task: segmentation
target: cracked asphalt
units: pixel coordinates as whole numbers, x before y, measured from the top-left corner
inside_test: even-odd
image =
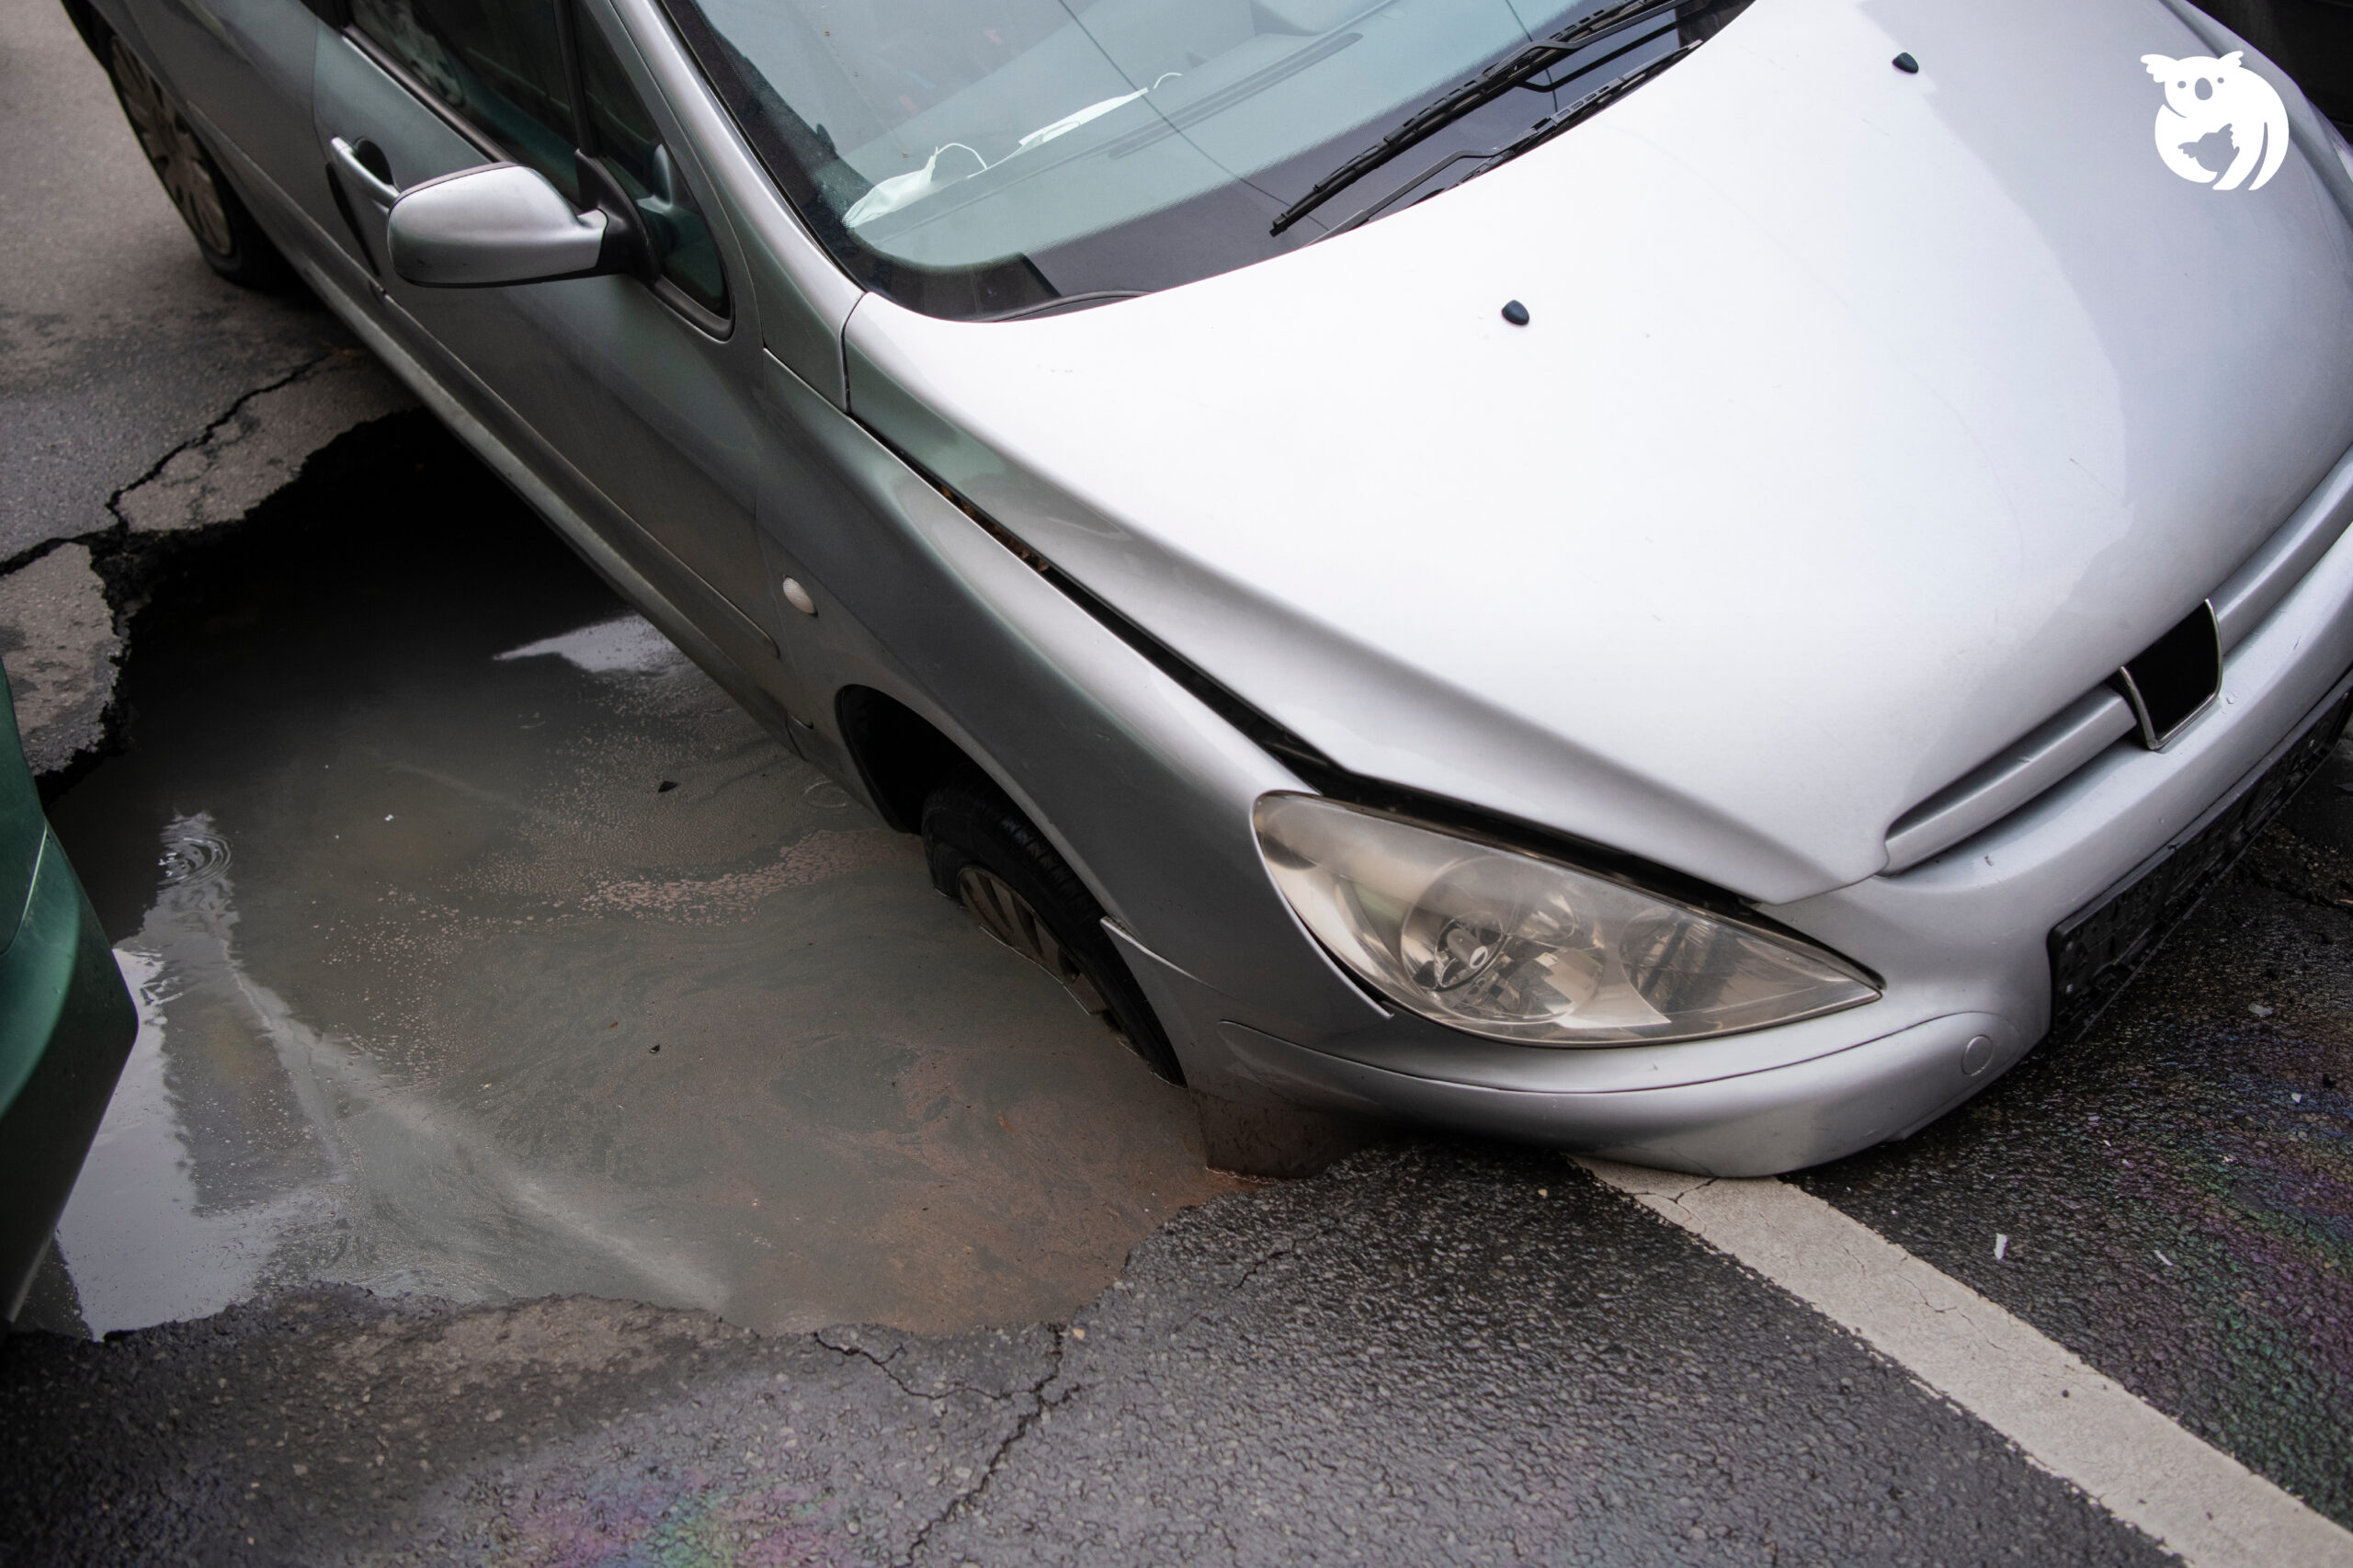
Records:
[[[29,764],[53,789],[85,767],[116,741],[120,631],[175,536],[236,518],[286,483],[333,437],[414,403],[307,291],[261,295],[221,281],[204,266],[124,125],[107,80],[53,0],[0,0],[0,120],[8,127],[9,157],[0,161],[0,212],[8,216],[0,276],[0,653],[13,687]]]
[[[0,563],[13,562],[55,540],[82,537],[107,524],[108,499],[146,475],[171,449],[198,437],[237,399],[352,341],[324,308],[306,294],[256,295],[217,279],[199,258],[129,133],[105,78],[53,0],[0,0],[0,99],[9,130],[10,156],[0,164],[0,210],[11,214],[0,293]]]

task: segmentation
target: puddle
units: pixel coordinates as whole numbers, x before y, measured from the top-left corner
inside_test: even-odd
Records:
[[[140,1032],[76,1191],[59,1226],[56,1245],[77,1260],[80,1315],[91,1335],[208,1314],[251,1294],[261,1282],[280,1237],[321,1217],[320,1190],[298,1182],[276,1197],[249,1203],[209,1204],[198,1187],[188,1129],[165,1079],[165,1012],[175,997],[157,956],[125,949],[118,956],[139,1008]]]
[[[139,619],[124,683],[133,748],[94,770],[51,808],[142,1002],[140,1042],[60,1230],[59,1250],[93,1332],[202,1314],[267,1286],[323,1280],[472,1301],[579,1291],[708,1309],[760,1330],[865,1320],[930,1331],[1063,1316],[1109,1282],[1129,1248],[1169,1212],[1228,1185],[1203,1172],[1185,1096],[1149,1075],[1043,974],[1013,960],[929,889],[918,851],[767,736],[440,434],[413,421],[367,435],[381,449],[291,490],[233,538],[192,555]]]

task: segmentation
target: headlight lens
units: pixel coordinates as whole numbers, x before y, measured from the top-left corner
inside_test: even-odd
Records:
[[[1259,800],[1254,815],[1262,853],[1278,886],[1309,929],[1346,965],[1380,992],[1417,1014],[1473,1033],[1521,1043],[1565,1046],[1686,1040],[1784,1023],[1875,1000],[1880,990],[1841,960],[1756,927],[1563,865],[1317,797],[1272,793]]]

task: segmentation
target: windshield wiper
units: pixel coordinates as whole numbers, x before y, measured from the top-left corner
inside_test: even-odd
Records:
[[[1528,84],[1553,65],[1606,37],[1677,9],[1688,0],[1621,0],[1590,14],[1548,39],[1529,45],[1413,115],[1378,143],[1342,164],[1274,219],[1268,233],[1279,235],[1349,185],[1476,109]],[[1588,113],[1598,105],[1579,108]],[[1646,79],[1649,71],[1634,74]]]
[[[1557,115],[1540,121],[1525,136],[1496,149],[1459,152],[1438,161],[1310,244],[1343,234],[1376,218],[1450,165],[1470,160],[1481,165],[1454,184],[1462,183],[1518,157],[1570,129],[1676,63],[1700,45],[1694,40],[1593,91]]]

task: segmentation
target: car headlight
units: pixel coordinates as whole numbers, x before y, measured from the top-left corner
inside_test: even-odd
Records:
[[[1549,860],[1319,797],[1278,792],[1260,798],[1253,813],[1261,851],[1278,886],[1310,931],[1362,980],[1411,1012],[1472,1033],[1522,1044],[1567,1046],[1688,1040],[1802,1019],[1876,999],[1881,994],[1867,976],[1836,957],[1756,926]]]

